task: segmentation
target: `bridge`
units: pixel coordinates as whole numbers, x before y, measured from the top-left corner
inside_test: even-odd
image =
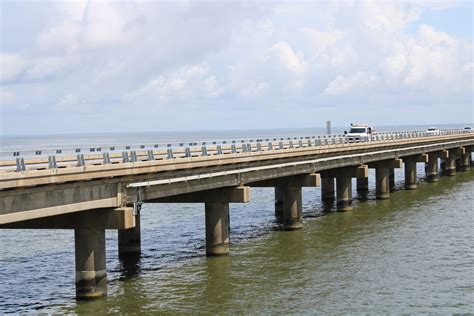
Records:
[[[140,254],[140,212],[142,203],[205,203],[206,252],[208,256],[229,254],[229,204],[251,202],[251,187],[272,187],[275,191],[275,216],[283,230],[302,229],[302,187],[321,187],[321,196],[324,203],[335,204],[338,211],[351,211],[352,179],[356,177],[357,191],[368,192],[368,168],[375,169],[376,199],[387,199],[394,184],[394,169],[404,167],[406,190],[417,189],[417,163],[424,163],[428,183],[437,181],[441,170],[448,176],[455,176],[456,170],[469,171],[474,143],[474,133],[466,133],[461,130],[449,130],[436,135],[428,135],[423,132],[395,132],[374,136],[370,142],[348,143],[344,137],[307,138],[296,140],[278,140],[191,147],[155,149],[84,155],[24,159],[19,157],[14,160],[0,162],[0,229],[75,229],[76,298],[91,299],[106,295],[107,273],[105,254],[105,229],[118,230],[119,254]]]

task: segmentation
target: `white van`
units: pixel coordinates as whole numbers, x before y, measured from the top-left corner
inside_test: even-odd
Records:
[[[371,141],[374,133],[374,131],[371,127],[366,124],[357,124],[351,123],[351,128],[349,131],[345,131],[344,133],[346,137],[347,142],[351,143],[354,142],[362,142]]]

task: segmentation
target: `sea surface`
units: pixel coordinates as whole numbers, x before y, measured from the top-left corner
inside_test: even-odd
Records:
[[[403,169],[396,170],[396,187],[389,200],[375,200],[374,173],[370,170],[369,196],[358,196],[354,186],[353,211],[343,213],[325,210],[321,202],[319,188],[303,188],[304,229],[288,232],[279,230],[274,217],[274,191],[267,188],[252,188],[251,203],[230,205],[231,240],[230,256],[209,259],[205,255],[204,206],[200,204],[144,204],[141,214],[142,236],[142,252],[141,257],[122,259],[118,256],[116,231],[106,231],[108,282],[108,297],[96,301],[82,302],[75,300],[74,235],[72,230],[0,230],[0,313],[49,313],[88,314],[113,313],[141,314],[146,313],[175,314],[458,314],[474,312],[474,171],[457,173],[456,177],[441,177],[438,183],[425,183],[423,164],[418,164],[419,189],[415,191],[403,191]],[[98,135],[82,135],[27,137],[18,137],[16,150],[35,147],[76,145],[82,140],[87,147],[93,139],[97,144],[142,143],[148,138],[135,135]],[[324,129],[310,131],[294,130],[256,131],[211,132],[171,135],[169,139],[161,139],[159,133],[147,136],[153,142],[228,139],[287,136],[323,133]],[[14,136],[1,141],[14,148]]]

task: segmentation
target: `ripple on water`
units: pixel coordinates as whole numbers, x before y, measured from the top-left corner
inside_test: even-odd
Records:
[[[472,197],[474,182],[472,170],[470,174],[460,174],[455,181],[442,179],[435,185],[420,183],[418,192],[395,191],[389,201],[375,201],[372,191],[367,202],[355,201],[353,213],[323,212],[318,189],[304,189],[304,227],[303,231],[287,232],[276,230],[273,215],[273,191],[269,189],[254,189],[252,204],[232,205],[230,217],[232,250],[229,257],[205,258],[204,210],[202,205],[178,204],[145,205],[142,212],[142,256],[130,266],[119,260],[117,253],[117,237],[115,232],[107,232],[108,297],[104,300],[75,303],[74,298],[74,269],[73,234],[67,231],[30,231],[20,234],[10,231],[0,231],[0,285],[0,312],[34,311],[56,313],[177,313],[210,314],[214,313],[271,314],[295,313],[338,314],[354,313],[385,314],[442,314],[465,313],[474,310],[474,250]]]

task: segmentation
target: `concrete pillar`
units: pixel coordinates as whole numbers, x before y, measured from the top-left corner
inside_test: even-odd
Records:
[[[285,230],[294,230],[303,228],[302,219],[302,191],[301,187],[284,187],[284,217],[283,222]]]
[[[416,161],[412,160],[406,160],[405,163],[405,170],[404,168],[405,176],[405,189],[408,190],[413,190],[417,189],[417,178]]]
[[[388,199],[389,197],[389,168],[376,168],[376,198],[379,199]]]
[[[275,217],[279,223],[283,224],[283,219],[284,201],[284,189],[281,187],[275,187]]]
[[[446,159],[442,159],[440,160],[440,164],[439,166],[442,174],[445,175],[446,173]]]
[[[389,168],[389,190],[391,193],[394,189],[395,185],[395,173],[394,168]]]
[[[470,152],[466,150],[465,154],[462,154],[461,157],[461,171],[468,171],[470,170],[471,158],[471,152]]]
[[[449,157],[445,160],[445,172],[447,176],[454,176],[456,173],[456,160],[455,156],[450,153]]]
[[[140,219],[140,213],[135,214],[135,227],[128,229],[118,229],[118,247],[119,255],[127,255],[132,254],[136,255],[140,254],[141,250],[141,242]]]
[[[228,255],[229,251],[229,203],[211,202],[213,203],[205,203],[205,218],[206,240],[206,255],[209,256]]]
[[[352,178],[350,177],[337,177],[336,180],[337,202],[337,211],[348,211],[352,210],[351,204],[352,202]]]
[[[437,182],[438,180],[438,156],[435,154],[429,154],[429,159],[425,166],[427,183],[428,182]]]
[[[334,179],[335,178],[332,177],[328,178],[322,178],[321,181],[321,193],[322,201],[334,201],[335,197],[334,183]]]
[[[363,177],[365,178],[358,178],[356,179],[357,191],[360,192],[367,192],[368,190],[368,185],[369,181],[368,177]]]
[[[106,273],[105,231],[105,229],[75,229],[75,257],[76,279],[76,299],[95,299],[106,295],[107,280]]]

